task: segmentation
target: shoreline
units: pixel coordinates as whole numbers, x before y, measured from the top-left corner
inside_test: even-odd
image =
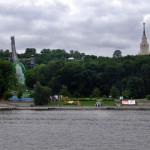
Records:
[[[32,110],[39,111],[43,110],[43,111],[45,110],[50,111],[54,111],[69,110],[83,111],[86,110],[142,110],[147,111],[145,110],[149,111],[150,110],[150,106],[122,106],[118,107],[114,106],[106,106],[98,107],[92,106],[94,107],[82,106],[78,106],[72,107],[74,106],[69,107],[65,106],[52,106],[50,107],[46,106],[42,106],[26,107],[13,107],[15,106],[11,107],[10,106],[6,107],[0,107],[0,110]]]
[[[70,110],[70,111],[72,110],[81,111],[92,110],[90,111],[99,110],[123,110],[121,111],[126,110],[145,110],[150,111],[150,103],[148,104],[143,103],[138,105],[134,105],[126,106],[128,105],[114,106],[98,106],[100,107],[92,106],[55,106],[57,105],[53,106],[34,106],[34,104],[31,100],[31,102],[24,102],[26,101],[19,102],[15,102],[1,101],[0,104],[0,110],[33,110],[38,111],[42,110],[49,111],[58,111],[67,110],[65,111]]]

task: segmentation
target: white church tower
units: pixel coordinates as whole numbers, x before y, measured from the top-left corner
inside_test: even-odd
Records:
[[[142,40],[140,46],[140,50],[139,55],[145,55],[149,54],[149,44],[148,44],[146,35],[145,30],[145,23],[143,23],[143,33]]]

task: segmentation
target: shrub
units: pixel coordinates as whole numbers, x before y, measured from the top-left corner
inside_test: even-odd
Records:
[[[113,86],[110,90],[110,94],[113,98],[117,98],[119,95],[119,91],[117,87],[115,86]]]
[[[49,87],[40,85],[38,82],[35,86],[34,91],[34,101],[35,105],[47,105],[50,99],[51,91],[51,89]]]
[[[103,98],[102,101],[116,101],[114,99],[110,98]]]
[[[17,95],[18,99],[22,99],[21,98],[23,94],[24,93],[20,90],[21,91],[18,91]]]
[[[5,92],[3,96],[5,100],[9,100],[7,99],[12,97],[12,93],[9,91],[5,91]]]
[[[150,95],[146,95],[146,99],[149,100],[150,100]]]

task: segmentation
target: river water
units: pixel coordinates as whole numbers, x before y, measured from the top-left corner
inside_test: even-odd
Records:
[[[24,110],[22,111],[0,111],[0,150],[150,150],[150,111],[106,111],[102,110],[92,111],[40,111]]]

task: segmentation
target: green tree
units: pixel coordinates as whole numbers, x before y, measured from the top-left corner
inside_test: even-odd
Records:
[[[113,54],[113,58],[123,57],[122,56],[122,52],[119,50],[115,50]]]
[[[67,86],[63,85],[60,91],[60,94],[64,96],[70,96],[70,92],[69,94]]]
[[[82,72],[83,71],[82,68],[84,66],[80,65],[83,63],[78,61],[72,62],[67,61],[63,66],[61,69],[61,74],[60,78],[59,78],[62,84],[62,85],[66,85],[68,88],[69,93],[73,96],[76,92],[81,93],[83,92],[83,88],[84,88],[82,83],[83,82],[83,75]],[[82,81],[82,82],[80,82],[78,81]]]
[[[25,54],[29,54],[29,56],[37,54],[36,53],[36,49],[34,48],[26,48],[25,53]]]
[[[2,59],[9,60],[10,56],[10,54],[9,50],[5,50],[5,51],[1,49],[0,52],[0,59]]]
[[[112,86],[112,88],[110,90],[110,94],[112,97],[113,98],[117,98],[119,95],[119,91],[117,87],[116,86]]]
[[[129,98],[130,94],[128,90],[124,90],[122,93],[123,97],[125,98]]]
[[[25,82],[26,86],[30,88],[31,89],[33,89],[36,82],[36,78],[35,71],[33,70],[28,70],[26,75],[26,79]]]
[[[22,100],[21,99],[21,98],[23,94],[23,93],[20,89],[17,94],[18,99]]]
[[[43,86],[38,83],[35,85],[34,92],[34,101],[35,105],[47,105],[49,101],[51,93],[52,93],[50,88],[46,86]]]
[[[92,92],[92,97],[96,98],[97,96],[97,98],[100,97],[101,93],[100,89],[96,87],[95,87]]]
[[[13,68],[12,63],[8,61],[4,60],[0,60],[0,97],[2,97],[6,90],[7,92],[9,88],[10,89],[16,85],[17,81]]]
[[[129,92],[129,97],[132,98],[141,98],[145,97],[145,88],[144,83],[142,79],[137,77],[130,77],[127,82],[126,90],[130,91]]]
[[[146,94],[149,94],[150,92],[150,63],[146,64],[143,64],[141,67],[141,76],[144,82],[145,86]]]
[[[5,93],[3,95],[5,100],[9,100],[7,99],[12,97],[12,95],[11,91],[5,91]]]
[[[78,51],[71,50],[70,52],[71,56],[72,57],[76,59],[81,59],[82,58],[84,54],[82,52],[82,54]]]

